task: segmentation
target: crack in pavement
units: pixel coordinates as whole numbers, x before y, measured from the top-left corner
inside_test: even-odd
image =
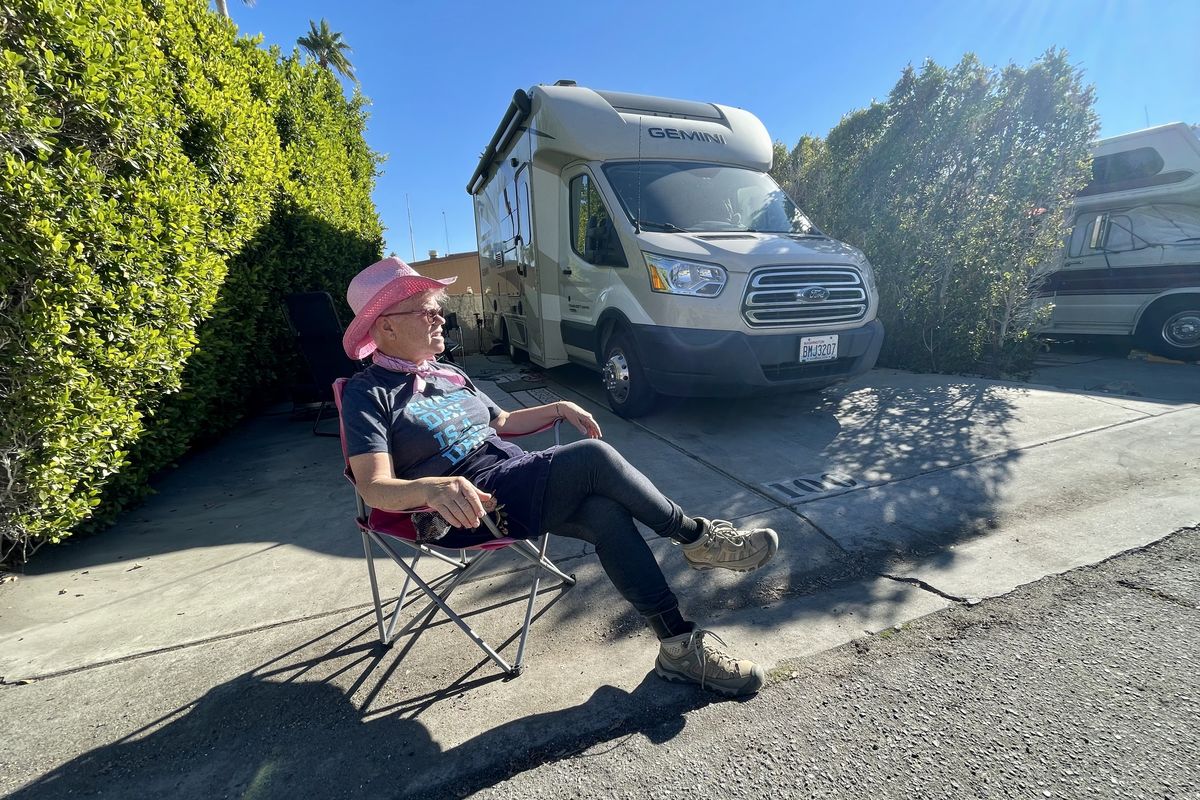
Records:
[[[1123,587],[1139,591],[1166,602],[1182,606],[1191,610],[1200,610],[1200,605],[1186,600],[1170,593],[1151,587],[1142,585],[1126,579],[1119,579],[1115,582]]]
[[[926,591],[948,600],[959,603],[970,603],[970,598],[957,596],[943,591],[921,579],[917,578],[897,576],[886,573],[878,573],[878,576],[887,579],[916,586]]]

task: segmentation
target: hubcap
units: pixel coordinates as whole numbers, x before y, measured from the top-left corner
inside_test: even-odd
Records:
[[[1200,310],[1186,310],[1173,315],[1164,322],[1162,331],[1163,339],[1172,346],[1186,348],[1200,346]]]
[[[606,390],[617,403],[623,403],[628,399],[630,388],[630,373],[628,363],[622,351],[616,350],[610,356],[604,366],[602,375]]]

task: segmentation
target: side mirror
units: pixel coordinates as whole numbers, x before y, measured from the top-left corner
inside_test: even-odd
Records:
[[[610,219],[606,219],[600,228],[600,239],[598,254],[601,264],[608,266],[627,267],[628,263],[614,225]]]
[[[585,240],[584,258],[594,264],[605,266],[628,266],[622,247],[614,225],[610,219],[595,220],[594,228],[590,220]]]

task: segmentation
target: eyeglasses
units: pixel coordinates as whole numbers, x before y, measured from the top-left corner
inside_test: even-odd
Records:
[[[445,316],[444,309],[437,307],[438,308],[421,309],[413,311],[399,312],[393,312],[379,315],[379,318],[394,316],[415,315],[419,315],[423,316],[428,324],[433,324],[435,320],[439,318],[445,321]]]

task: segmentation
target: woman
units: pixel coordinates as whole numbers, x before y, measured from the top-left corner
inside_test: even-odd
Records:
[[[772,529],[736,529],[729,522],[688,516],[603,441],[596,420],[580,406],[567,400],[506,413],[478,389],[461,370],[434,361],[444,348],[440,303],[452,279],[436,280],[421,276],[394,256],[368,267],[351,281],[346,297],[356,316],[344,335],[344,349],[353,360],[372,356],[373,364],[346,383],[342,411],[350,464],[359,491],[367,505],[388,511],[430,507],[449,525],[436,544],[453,548],[479,543],[492,536],[480,519],[494,508],[507,536],[533,539],[545,530],[591,543],[614,586],[645,618],[661,642],[655,672],[668,680],[693,682],[726,695],[754,694],[766,677],[761,665],[729,657],[716,636],[686,620],[635,520],[680,545],[684,557],[694,569],[753,570],[771,559],[779,543]],[[497,435],[530,433],[558,419],[566,420],[588,438],[529,454]]]

